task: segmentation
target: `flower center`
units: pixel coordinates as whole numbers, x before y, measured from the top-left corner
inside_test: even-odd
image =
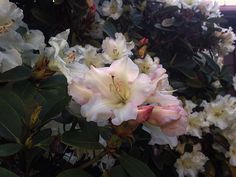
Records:
[[[224,114],[224,110],[215,110],[214,115],[215,117],[219,118]]]
[[[111,13],[114,14],[117,12],[117,3],[115,1],[111,4],[110,9]]]
[[[119,58],[120,53],[119,52],[117,48],[115,48],[112,50],[113,58]]]
[[[128,100],[130,95],[130,91],[126,83],[118,78],[115,78],[115,76],[111,76],[112,78],[112,82],[109,86],[110,88],[110,92],[113,93],[113,94],[115,98],[116,99],[115,104],[126,104],[127,100]]]
[[[0,25],[0,34],[4,33],[9,31],[10,27],[13,25],[13,21],[9,20],[9,21],[5,23],[2,25]]]
[[[69,54],[67,54],[66,60],[69,64],[70,63],[74,62],[76,58],[76,54],[75,51],[70,52]]]

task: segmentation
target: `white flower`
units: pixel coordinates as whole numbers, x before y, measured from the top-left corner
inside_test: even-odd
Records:
[[[215,31],[215,35],[218,39],[219,41],[218,45],[218,49],[221,55],[223,55],[223,56],[228,54],[234,50],[235,48],[234,43],[236,39],[236,37],[235,33],[234,33],[232,28],[230,26],[228,29],[226,28],[217,27],[222,31]]]
[[[191,114],[192,113],[194,108],[198,106],[190,100],[185,100],[185,105],[184,109],[186,110],[188,114]]]
[[[229,152],[226,153],[226,156],[230,158],[229,161],[230,165],[235,166],[236,166],[236,142],[232,143],[231,142]]]
[[[108,154],[104,156],[103,157],[100,161],[100,162],[99,166],[102,171],[110,170],[115,164],[116,161],[117,160],[110,155]]]
[[[24,35],[23,39],[24,37],[24,50],[43,50],[46,46],[45,42],[45,38],[43,34],[40,30],[30,30]]]
[[[93,22],[88,30],[87,34],[96,39],[102,39],[104,38],[103,31],[103,26],[105,22],[101,17],[100,19],[100,16],[97,12],[95,15],[95,21]]]
[[[89,67],[91,66],[98,67],[103,67],[104,65],[103,59],[104,60],[101,54],[97,53],[97,51],[98,49],[90,45],[85,45],[84,49],[82,46],[80,49],[82,53],[82,56],[80,62],[84,64]]]
[[[123,1],[121,0],[111,0],[109,1],[104,1],[102,5],[102,11],[104,16],[108,16],[114,19],[115,20],[117,20],[121,15],[123,11],[122,4],[123,6]]]
[[[210,127],[209,126],[209,121],[208,123],[205,119],[206,116],[204,112],[195,112],[190,114],[189,114],[188,118],[187,121],[188,119],[188,124],[186,132],[186,134],[198,137],[198,138],[202,138],[202,128]]]
[[[201,0],[197,8],[201,11],[201,13],[208,17],[209,18],[213,18],[219,17],[223,16],[221,15],[219,3],[215,0]]]
[[[192,9],[199,5],[199,0],[180,0],[180,2],[183,8],[186,9]]]
[[[20,53],[15,49],[8,49],[10,50],[2,51],[0,49],[0,73],[7,71],[16,67],[17,66],[22,65],[22,59]]]
[[[111,63],[115,60],[131,55],[132,55],[132,53],[131,51],[134,47],[134,43],[132,42],[126,42],[125,36],[121,33],[116,33],[115,35],[115,39],[110,38],[108,37],[103,40],[102,47],[104,53],[103,54],[104,57],[107,61],[107,63]]]
[[[82,115],[86,117],[88,121],[92,121],[101,122],[105,121],[111,118],[114,125],[118,125],[127,120],[136,119],[138,110],[137,106],[141,105],[153,91],[155,87],[152,84],[150,79],[147,75],[143,74],[139,74],[139,70],[137,66],[131,59],[127,58],[122,58],[124,59],[117,60],[112,63],[110,67],[100,68],[94,68],[93,65],[86,75],[84,82],[85,86],[91,90],[93,94],[89,101],[83,105],[82,104],[81,111]],[[76,97],[76,95],[73,96]]]
[[[233,78],[233,85],[235,92],[236,90],[236,73],[235,76]]]
[[[209,103],[208,103],[204,101],[202,104],[202,106],[204,106],[206,114],[207,114],[206,119],[209,123],[213,124],[221,129],[224,129],[228,127],[231,123],[231,122],[235,117],[236,110],[235,103],[236,101],[228,95],[227,97],[227,95],[223,97],[222,96],[218,95],[216,99],[213,101]]]
[[[165,3],[165,6],[179,6],[180,4],[179,5],[179,0],[155,0],[158,2]]]
[[[142,59],[138,59],[134,60],[134,64],[135,62],[138,66],[141,73],[146,73],[144,74],[152,75],[157,69],[160,65],[160,59],[156,57],[153,59],[149,56],[151,55],[146,55],[144,59],[140,58]]]
[[[0,3],[0,35],[7,32],[11,29],[13,29],[13,30],[17,28],[21,22],[23,18],[23,11],[17,7],[14,3],[9,2],[9,0],[1,0]]]
[[[152,125],[148,123],[146,123],[143,125],[143,129],[151,135],[151,139],[149,143],[151,145],[159,144],[160,145],[165,145],[167,144],[172,148],[176,146],[177,146],[178,142],[177,137],[175,136],[169,136],[163,133],[160,127]]]
[[[164,27],[168,27],[172,26],[175,21],[175,18],[173,17],[169,18],[165,18],[162,22],[161,25]]]
[[[215,88],[221,88],[222,86],[219,80],[215,80],[217,81],[214,81],[211,85]]]
[[[76,81],[81,79],[86,71],[89,69],[86,65],[79,63],[82,57],[82,53],[80,49],[82,47],[78,46],[75,46],[71,48],[69,46],[67,39],[70,32],[70,30],[63,31],[65,32],[60,33],[54,37],[50,37],[49,44],[52,46],[48,48],[47,47],[45,52],[47,57],[50,59],[49,67],[53,70],[62,72],[65,76],[67,79],[68,83],[72,83],[72,80]]]
[[[204,154],[199,151],[195,151],[191,152],[192,153],[186,152],[176,161],[175,166],[177,170],[179,177],[197,177],[197,176],[199,172],[203,172],[205,171],[204,166],[208,159]]]

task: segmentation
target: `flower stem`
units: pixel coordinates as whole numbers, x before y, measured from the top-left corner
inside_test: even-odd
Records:
[[[107,151],[102,151],[101,153],[96,156],[96,157],[85,163],[78,167],[78,168],[83,169],[88,167],[98,161],[104,156],[107,154]]]

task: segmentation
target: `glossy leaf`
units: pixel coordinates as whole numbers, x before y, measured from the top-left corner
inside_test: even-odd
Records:
[[[19,109],[23,107],[22,103],[19,98],[12,93],[6,93],[6,95],[5,96],[1,95],[3,96],[0,95],[0,108],[1,106],[0,113],[0,136],[6,139],[13,141],[19,142],[22,132],[23,125],[22,120],[22,115],[18,113],[22,111]]]
[[[24,80],[28,79],[31,75],[31,70],[28,68],[24,66],[18,66],[14,68],[3,73],[0,73],[0,82],[4,82],[17,81]]]
[[[97,126],[94,126],[94,124],[90,122],[85,123],[85,124],[81,130],[77,130],[66,132],[62,135],[62,142],[68,145],[79,148],[94,149],[101,149],[103,146],[98,142],[99,140],[99,131]]]
[[[10,144],[6,144],[0,145],[0,157],[3,157],[10,156],[20,151],[23,147],[23,146],[19,144],[9,143]]]
[[[57,177],[92,177],[92,176],[84,171],[83,171],[79,169],[68,169],[70,170],[66,170],[60,173]]]
[[[151,177],[155,177],[155,175],[148,166],[144,163],[130,156],[125,153],[124,153],[120,156],[119,160],[121,165],[125,170],[131,177],[146,177],[144,176]]]
[[[12,172],[6,169],[0,167],[0,176],[3,177],[20,177],[18,176]]]

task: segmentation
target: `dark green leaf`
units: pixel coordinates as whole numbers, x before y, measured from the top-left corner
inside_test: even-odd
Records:
[[[130,156],[125,153],[124,153],[120,156],[119,160],[121,165],[125,170],[131,177],[146,177],[144,176],[151,177],[155,177],[155,175],[148,166],[144,163]]]
[[[84,171],[83,171],[79,169],[68,169],[70,170],[66,170],[60,173],[57,177],[92,177],[92,176]]]
[[[110,20],[108,20],[104,23],[103,27],[103,31],[110,37],[114,38],[115,37],[115,33],[117,32],[116,28]]]
[[[94,123],[90,122],[88,122],[83,125],[81,130],[77,130],[66,132],[62,135],[62,142],[68,145],[70,145],[78,148],[95,149],[101,149],[102,147],[102,145],[98,142],[99,140],[99,131],[97,126],[94,126]]]
[[[0,113],[0,118],[1,116],[0,123],[0,136],[1,136],[6,139],[19,142],[20,141],[19,138],[21,137],[23,125],[22,122],[21,115],[19,115],[18,110],[19,112],[18,108],[22,106],[20,102],[16,102],[20,100],[14,100],[17,101],[13,104],[12,99],[10,102],[11,97],[3,97],[2,99],[0,95],[0,108],[1,106]]]
[[[12,172],[6,169],[0,167],[0,176],[3,177],[20,177],[18,176]]]
[[[116,165],[113,169],[112,167],[111,174],[111,176],[109,177],[129,177],[129,176],[125,171],[119,164],[117,167]]]
[[[18,66],[10,70],[3,73],[0,73],[0,82],[4,82],[17,81],[24,80],[28,79],[31,75],[31,70],[28,68],[24,66]]]
[[[23,146],[19,144],[9,143],[10,144],[6,144],[0,145],[0,157],[4,157],[12,155],[20,151],[23,147]]]

